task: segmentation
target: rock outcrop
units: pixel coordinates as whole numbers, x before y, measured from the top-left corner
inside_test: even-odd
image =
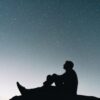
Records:
[[[62,91],[59,91],[59,89],[55,89],[54,87],[54,89],[48,88],[35,88],[37,89],[32,89],[25,92],[27,93],[24,94],[19,96],[15,96],[10,99],[11,100],[100,100],[100,98],[99,98],[92,96],[78,95],[69,94]]]

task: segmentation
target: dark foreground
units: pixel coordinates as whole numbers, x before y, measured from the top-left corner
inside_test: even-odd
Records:
[[[46,96],[42,96],[42,97],[38,95],[36,96],[28,95],[26,96],[16,96],[10,99],[11,100],[100,100],[100,98],[98,98],[90,96],[84,96],[80,95],[72,96],[65,96],[67,97],[63,96],[59,96],[55,97],[54,95],[54,97],[50,96],[51,97]]]
[[[24,94],[19,96],[15,96],[10,99],[11,100],[100,100],[100,98],[99,98],[92,96],[77,95],[74,95],[63,92],[61,90],[59,93],[57,89],[56,91],[54,90],[51,91],[50,89],[45,90],[47,91],[44,90],[40,91],[42,89],[36,89],[35,91],[31,90],[30,90]]]

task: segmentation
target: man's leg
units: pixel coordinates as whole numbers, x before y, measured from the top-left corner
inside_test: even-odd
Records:
[[[52,85],[53,81],[54,83],[53,76],[52,75],[48,75],[46,80],[43,84],[44,87],[48,87]]]
[[[26,88],[19,84],[21,83],[17,82],[17,86],[19,90],[22,95],[25,94],[26,94],[27,90]]]
[[[62,85],[62,81],[59,75],[53,74],[53,78],[55,85],[55,86],[60,88]]]

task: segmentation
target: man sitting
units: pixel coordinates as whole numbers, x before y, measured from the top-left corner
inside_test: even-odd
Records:
[[[44,82],[42,87],[33,89],[26,89],[26,88],[22,86],[17,82],[17,86],[19,90],[22,95],[27,93],[28,92],[30,91],[28,90],[34,91],[34,92],[39,89],[44,89],[45,87],[45,89],[50,87],[51,88],[54,90],[55,89],[60,90],[62,92],[72,95],[76,95],[77,94],[78,80],[76,72],[73,70],[74,65],[72,61],[66,61],[63,67],[65,69],[65,73],[61,75],[54,74],[52,75],[48,75],[46,81]],[[53,83],[55,83],[55,86],[52,86]]]

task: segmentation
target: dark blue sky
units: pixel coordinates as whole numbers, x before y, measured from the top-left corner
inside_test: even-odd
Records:
[[[72,60],[75,64],[75,69],[77,73],[79,78],[79,82],[78,93],[80,94],[97,96],[100,97],[100,91],[99,87],[100,83],[100,69],[99,65],[100,61],[100,0],[0,0],[0,70],[0,97],[4,99],[1,100],[7,100],[11,97],[19,93],[16,86],[16,81],[18,81],[22,84],[29,88],[37,87],[42,85],[42,82],[46,79],[46,75],[54,73],[60,74],[64,72],[63,67],[65,60]]]

